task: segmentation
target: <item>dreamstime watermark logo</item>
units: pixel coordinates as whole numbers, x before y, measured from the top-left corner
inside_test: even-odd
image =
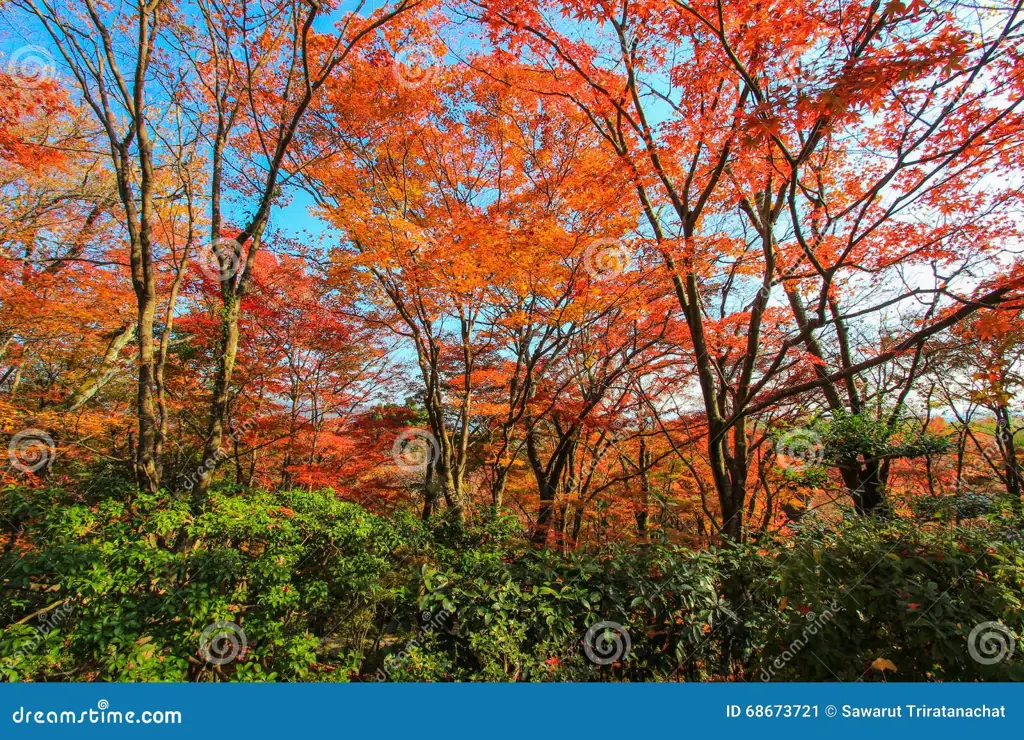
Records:
[[[378,669],[376,673],[376,681],[383,682],[388,680],[393,672],[404,668],[410,657],[410,650],[422,648],[426,641],[436,630],[441,629],[446,621],[451,617],[452,613],[446,610],[441,610],[435,615],[427,611],[422,611],[420,617],[423,623],[416,635],[398,653],[388,656],[386,665]]]
[[[200,654],[206,662],[215,665],[224,665],[244,657],[247,649],[247,638],[245,632],[238,624],[231,622],[218,621],[205,628],[200,636]]]
[[[52,54],[43,47],[35,45],[27,45],[19,48],[9,57],[6,67],[7,73],[18,80],[19,84],[31,88],[35,88],[54,78],[56,74],[56,63]]]
[[[6,663],[15,668],[29,655],[35,653],[46,641],[47,636],[67,621],[74,609],[75,605],[73,601],[67,599],[52,609],[39,615],[37,619],[37,624],[33,625],[36,632],[17,648],[11,656],[4,659]],[[63,675],[69,675],[63,671]]]
[[[34,473],[49,465],[57,454],[54,442],[51,436],[43,430],[32,428],[17,432],[11,439],[8,446],[8,456],[12,466],[23,473]]]
[[[236,239],[228,238],[219,238],[200,247],[197,252],[197,264],[202,273],[209,278],[224,282],[232,280],[241,270],[243,266],[242,255],[242,246]]]
[[[408,473],[423,473],[429,465],[437,462],[440,456],[440,446],[436,438],[431,434],[423,430],[409,430],[397,436],[392,448],[392,458],[396,466],[402,471]]]
[[[1006,425],[999,423],[989,442],[982,447],[982,455],[988,459],[994,459],[1002,462],[1006,459],[1012,438],[1012,433]]]
[[[583,266],[587,273],[596,280],[610,279],[623,274],[628,270],[632,262],[632,255],[624,243],[616,239],[607,238],[594,241],[583,252]]]
[[[438,251],[438,245],[432,235],[423,230],[413,232],[407,232],[405,234],[410,246],[409,250],[412,255],[417,257],[429,255]]]
[[[610,621],[601,621],[591,626],[584,635],[583,643],[586,656],[593,663],[600,666],[605,666],[627,658],[631,650],[631,641],[629,633],[621,624]]]
[[[191,473],[186,476],[181,484],[185,491],[190,491],[201,480],[206,473],[211,472],[225,459],[227,458],[229,453],[222,448],[214,454],[210,460],[199,466]],[[235,444],[256,425],[255,419],[249,419],[238,428],[231,431],[228,437]]]
[[[808,644],[810,637],[815,635],[843,609],[833,600],[823,612],[818,614],[812,611],[806,614],[807,623],[798,637],[792,641],[783,653],[779,656],[766,668],[762,669],[760,678],[764,682],[768,682],[796,656]]]
[[[401,87],[416,88],[429,84],[437,74],[441,65],[441,61],[430,47],[424,44],[415,44],[399,51],[394,56],[392,67],[392,73],[395,79]]]
[[[788,432],[780,437],[775,446],[778,457],[779,465],[784,468],[799,472],[808,466],[816,466],[821,464],[824,454],[824,448],[817,434],[808,430],[796,429]]]
[[[1013,655],[1016,641],[1013,633],[1007,626],[997,621],[988,621],[978,624],[973,628],[968,637],[968,651],[973,660],[983,665],[992,665],[1007,659]]]
[[[78,711],[64,709],[47,711],[27,709],[23,706],[14,711],[11,718],[15,724],[41,725],[62,724],[100,724],[107,725],[130,724],[182,724],[183,720],[181,710],[156,710],[126,711],[110,709],[110,702],[105,699],[99,699],[95,708]]]

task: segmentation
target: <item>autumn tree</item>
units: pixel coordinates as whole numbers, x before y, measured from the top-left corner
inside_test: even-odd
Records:
[[[1019,413],[1024,351],[1020,303],[986,315],[977,316],[955,328],[941,347],[942,359],[933,381],[941,390],[940,399],[955,419],[958,433],[956,493],[966,488],[962,480],[964,459],[969,452],[980,459],[981,473],[993,477],[1004,490],[1012,505],[1019,510],[1022,505],[1022,472],[1017,436],[1021,430]],[[983,429],[986,424],[991,426],[990,432]],[[978,410],[988,418],[979,417]]]
[[[487,443],[492,505],[501,507],[509,466],[521,455],[530,460],[541,499],[537,531],[546,532],[568,460],[586,417],[598,407],[613,380],[657,340],[657,327],[633,324],[628,281],[600,288],[596,273],[610,241],[612,262],[629,257],[613,237],[629,226],[605,163],[586,152],[587,128],[573,109],[537,111],[530,99],[516,100],[506,86],[496,86],[463,68],[434,77],[427,89],[410,89],[386,73],[370,93],[382,114],[374,120],[360,115],[368,100],[348,88],[337,91],[320,137],[342,153],[317,168],[311,188],[348,241],[343,263],[365,277],[357,285],[376,294],[382,311],[372,317],[411,341],[425,390],[423,401],[436,450],[427,472],[427,511],[434,509],[432,487],[460,516],[468,504],[468,473],[475,441]],[[537,437],[556,407],[569,410],[553,442],[543,446]],[[579,397],[576,392],[589,375],[592,386]],[[461,109],[454,105],[460,98],[474,103]]]
[[[548,96],[570,99],[582,110],[627,173],[687,325],[708,428],[708,461],[727,535],[741,538],[750,465],[746,428],[753,416],[785,400],[817,390],[844,406],[858,403],[842,397],[863,371],[894,360],[967,315],[1006,298],[1016,284],[1000,284],[977,296],[968,284],[941,281],[932,289],[912,289],[844,312],[841,292],[850,276],[865,270],[895,270],[932,257],[959,276],[955,261],[974,261],[962,249],[970,215],[953,225],[934,218],[931,198],[968,183],[980,184],[992,170],[1012,166],[1013,144],[1019,128],[1019,64],[1009,48],[1020,21],[1016,5],[977,25],[953,3],[941,10],[897,3],[819,4],[813,14],[784,1],[755,6],[728,3],[554,2],[535,4],[479,1],[466,10],[488,28],[494,54],[477,62],[486,73]],[[918,327],[882,348],[830,369],[820,345],[830,333],[841,347],[847,321],[864,321],[922,293],[944,297]],[[863,511],[878,505],[881,488],[862,485],[870,470],[850,471],[849,489]],[[501,72],[511,55],[535,59],[529,79],[511,80]],[[905,221],[918,202],[935,225],[914,231]],[[1008,195],[980,195],[983,213],[1006,203]],[[1007,94],[993,99],[987,89],[994,74]],[[779,299],[789,304],[790,316],[780,313]],[[897,235],[906,247],[891,251]],[[813,284],[814,303],[804,305]]]
[[[200,469],[204,471],[196,491],[199,496],[210,486],[221,446],[238,346],[241,302],[251,285],[253,268],[275,203],[279,201],[288,174],[302,169],[307,164],[294,156],[292,143],[311,104],[337,70],[367,46],[378,43],[381,30],[424,3],[420,0],[401,0],[378,7],[362,0],[338,21],[335,33],[321,33],[314,28],[327,9],[319,4],[285,0],[276,4],[272,12],[244,2],[202,2],[184,11],[176,30],[175,44],[187,58],[198,82],[195,116],[209,123],[201,129],[210,146],[209,197],[209,248],[205,256],[219,272],[223,307],[216,373]],[[233,194],[252,206],[240,206],[245,213],[232,237],[225,235],[224,199]],[[240,173],[234,182],[226,175],[227,166]],[[188,20],[191,11],[201,22],[193,26]]]

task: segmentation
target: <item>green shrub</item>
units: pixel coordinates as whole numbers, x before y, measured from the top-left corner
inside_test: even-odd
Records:
[[[354,505],[340,502],[329,493],[213,493],[202,512],[192,515],[187,503],[167,496],[133,496],[130,504],[117,498],[82,500],[62,491],[8,490],[3,495],[2,515],[24,531],[17,550],[3,555],[5,614],[31,614],[59,601],[69,610],[56,631],[48,628],[50,610],[5,630],[0,638],[0,671],[7,680],[199,680],[225,678],[236,680],[347,680],[360,661],[358,633],[371,631],[380,603],[395,599],[393,551],[407,544],[417,531],[416,522],[386,522]],[[228,665],[210,664],[201,655],[201,635],[214,623],[236,624],[244,636],[246,650]],[[228,637],[241,643],[241,634],[218,629],[206,638]],[[355,647],[351,651],[330,649],[341,642]],[[211,646],[232,649],[222,639]]]
[[[781,680],[1018,680],[1024,677],[1024,664],[1020,649],[990,664],[971,656],[971,631],[984,623],[999,623],[986,631],[1002,630],[1007,645],[1024,634],[1024,557],[1018,549],[997,542],[987,530],[920,527],[904,519],[882,524],[850,519],[837,528],[808,524],[786,548],[776,553],[780,610],[769,628],[760,668],[761,676]],[[974,649],[988,659],[979,643],[987,629],[982,628],[974,635]]]
[[[1022,678],[1023,647],[992,661],[1001,634],[1007,645],[1024,633],[1024,556],[1003,531],[1019,522],[975,520],[971,527],[852,519],[827,526],[810,519],[794,535],[775,541],[692,550],[659,543],[565,554],[533,547],[511,517],[494,517],[468,527],[438,519],[425,525],[406,513],[383,518],[325,492],[214,491],[200,511],[167,495],[9,489],[0,493],[1,582],[0,677],[6,680],[483,681],[849,680],[1002,680]]]
[[[576,681],[700,679],[713,676],[725,669],[721,645],[735,630],[729,605],[722,593],[727,572],[717,551],[697,552],[665,547],[651,547],[595,554],[581,553],[565,556],[547,551],[531,551],[508,563],[483,563],[465,572],[424,570],[421,609],[443,609],[458,616],[452,628],[432,634],[428,647],[443,654],[454,680],[572,680]],[[601,622],[620,626],[608,630],[629,635],[629,651],[613,664],[603,666],[587,656],[585,645],[588,630]],[[599,660],[607,657],[595,648],[602,635],[592,633],[590,643]],[[605,648],[614,649],[610,634]]]

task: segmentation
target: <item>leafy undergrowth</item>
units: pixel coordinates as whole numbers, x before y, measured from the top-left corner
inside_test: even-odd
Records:
[[[216,491],[199,511],[171,496],[79,494],[14,488],[0,493],[2,522],[0,674],[5,680],[69,681],[302,681],[401,680],[432,681],[899,680],[1011,680],[1024,678],[1023,649],[1008,649],[1024,629],[1024,556],[985,525],[959,529],[900,520],[885,523],[845,522],[838,526],[808,525],[785,541],[693,551],[662,544],[566,554],[531,548],[510,519],[498,518],[466,528],[400,514],[385,519],[324,492]]]

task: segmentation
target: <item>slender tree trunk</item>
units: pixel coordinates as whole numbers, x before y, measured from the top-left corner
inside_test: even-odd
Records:
[[[194,240],[196,218],[191,180],[186,184],[187,218],[188,227],[181,258],[177,263],[175,276],[173,280],[164,313],[164,325],[160,340],[155,370],[157,410],[158,414],[158,429],[156,445],[157,460],[162,459],[163,451],[167,441],[168,424],[169,420],[167,406],[165,380],[165,373],[173,331],[177,301],[187,265],[189,261],[189,251]]]
[[[648,449],[645,436],[640,437],[638,459],[641,484],[641,497],[640,508],[635,514],[638,536],[642,538],[646,537],[648,533],[648,525],[650,501],[650,476],[651,456]]]
[[[438,494],[439,490],[435,480],[436,471],[433,459],[428,461],[424,484],[424,503],[422,517],[424,521],[428,520],[436,511]]]
[[[540,487],[540,496],[537,521],[531,538],[534,543],[540,545],[546,544],[548,540],[554,513],[554,507],[556,496],[555,487],[545,481]]]
[[[76,411],[95,396],[95,395],[114,375],[121,351],[135,338],[136,326],[134,322],[126,325],[113,336],[109,344],[99,367],[63,404],[64,408],[70,412]]]
[[[878,463],[851,458],[838,466],[844,484],[857,512],[863,515],[870,515],[884,505],[886,501],[884,476]],[[831,411],[858,414],[863,410],[854,377],[850,375],[845,379],[846,403],[835,384],[830,381],[822,384],[822,391]],[[844,368],[851,367],[853,363],[850,351],[847,329],[836,302],[830,299],[829,309],[835,323],[840,351],[840,358]],[[812,331],[806,331],[804,345],[808,352],[822,362],[814,364],[815,375],[823,379],[829,377],[824,357],[824,351]],[[809,325],[809,318],[801,297],[794,287],[790,286],[785,290],[798,327],[803,332]]]
[[[157,423],[154,400],[155,374],[155,345],[153,329],[156,306],[155,287],[149,282],[137,296],[139,319],[138,344],[138,360],[139,366],[137,395],[139,431],[136,461],[137,478],[141,489],[148,492],[155,492],[159,487],[159,476],[155,451],[157,435]]]
[[[499,463],[496,467],[495,479],[492,485],[492,504],[495,514],[499,513],[502,507],[504,494],[507,485],[508,467],[504,466]]]
[[[573,542],[578,545],[581,534],[585,513],[585,506],[581,501],[575,509],[573,517],[571,535]]]
[[[996,432],[997,444],[1003,459],[1007,493],[1011,500],[1014,510],[1018,513],[1024,513],[1024,503],[1021,498],[1022,490],[1024,483],[1017,457],[1009,410],[1005,404],[1000,404],[996,410],[997,427]]]
[[[208,419],[207,439],[204,448],[202,463],[202,472],[196,493],[201,496],[209,489],[220,457],[229,400],[230,383],[236,359],[239,337],[239,327],[240,299],[234,295],[229,295],[225,299],[222,311],[221,331],[214,388]]]

